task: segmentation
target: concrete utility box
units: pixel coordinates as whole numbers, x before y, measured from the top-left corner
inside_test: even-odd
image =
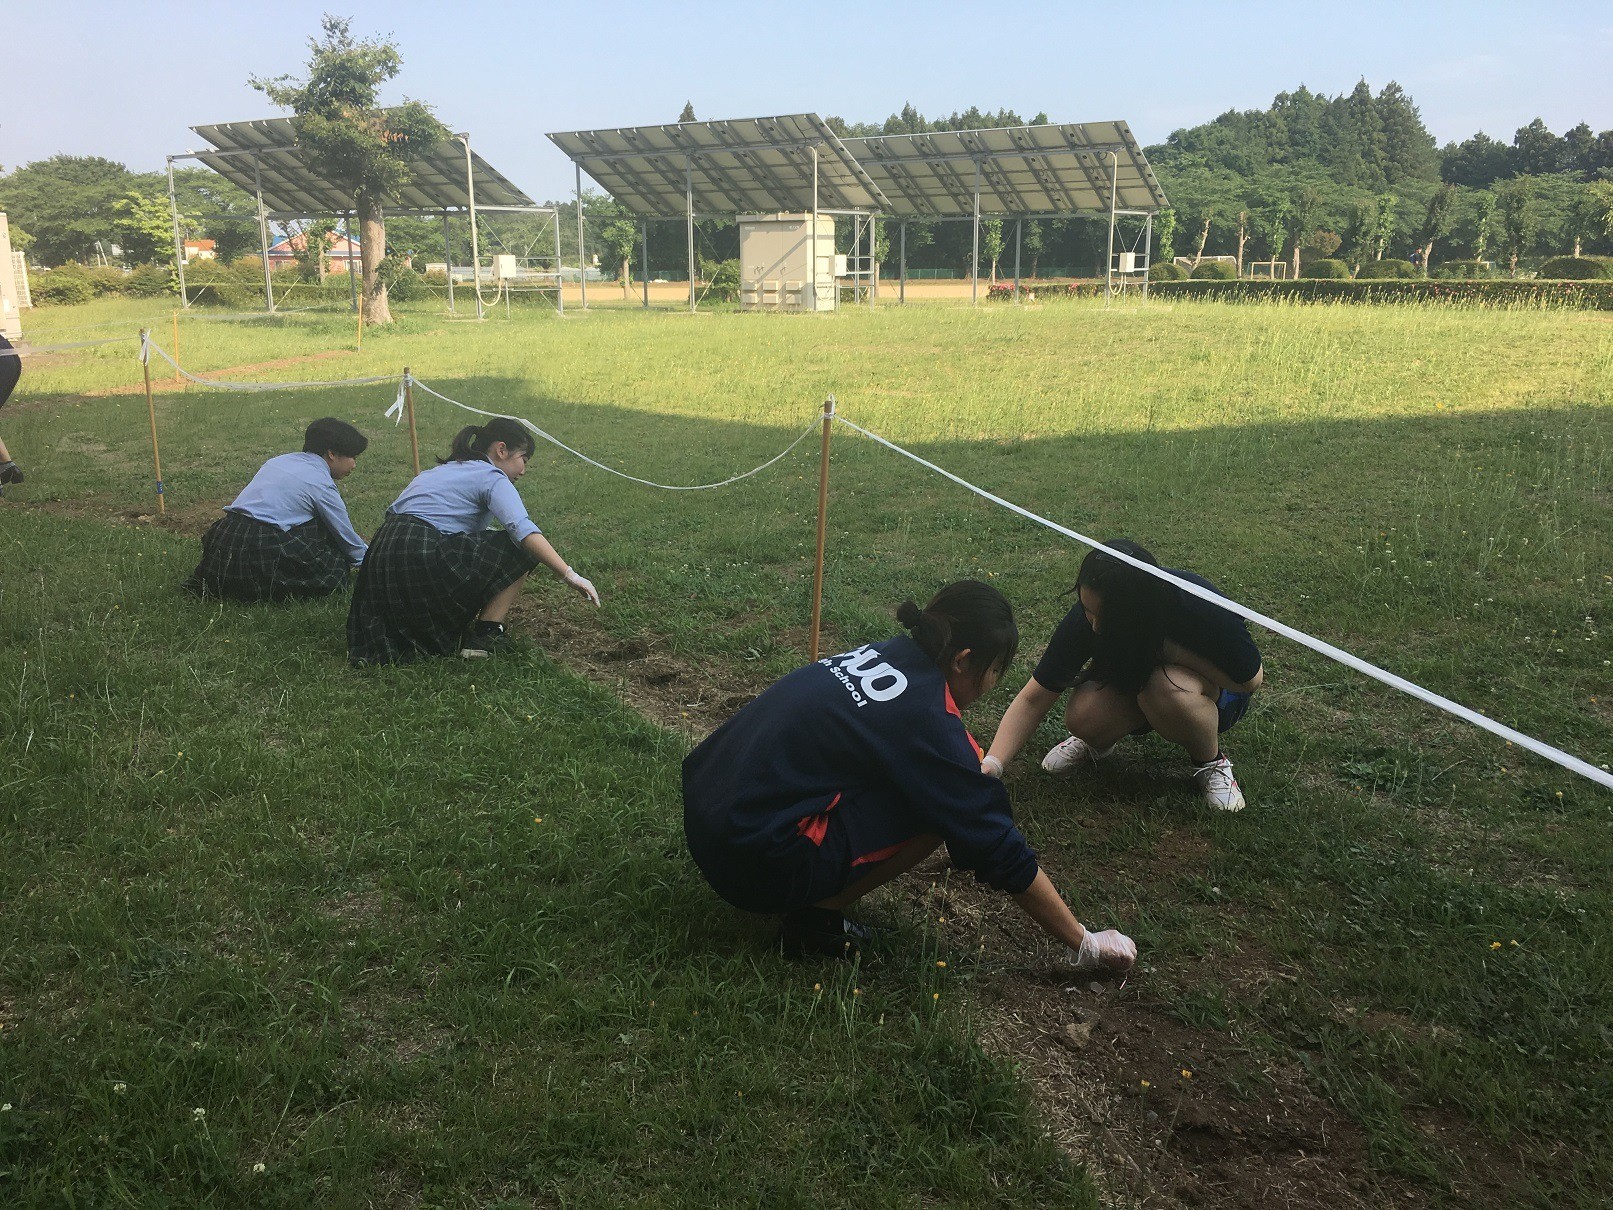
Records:
[[[834,310],[837,300],[834,218],[820,214],[816,222],[815,277],[813,270],[813,220],[810,213],[776,213],[739,216],[740,301],[743,310],[814,311]]]
[[[8,339],[15,340],[21,337],[20,309],[22,305],[22,290],[19,286],[16,275],[19,258],[14,257],[10,242],[8,222],[5,213],[0,213],[0,330]]]

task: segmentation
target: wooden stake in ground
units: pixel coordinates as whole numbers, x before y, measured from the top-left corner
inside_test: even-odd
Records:
[[[413,403],[411,371],[409,367],[405,367],[403,373],[405,406],[408,419],[414,475],[418,476],[420,472],[420,462],[418,448],[415,411]]]
[[[362,353],[362,344],[364,325],[364,310],[362,305],[358,308],[357,317],[357,351]]]
[[[832,394],[825,399],[823,408],[817,524],[817,535],[813,601],[811,623],[810,659],[813,663],[819,659],[822,592],[824,573],[831,427],[835,411],[835,400]]]
[[[180,368],[181,357],[180,350],[180,339],[178,317],[178,311],[176,310],[172,313],[173,333],[173,355],[175,366],[175,374],[174,379],[176,384],[183,386],[184,380]]]
[[[142,329],[140,335],[142,350],[142,361],[145,393],[148,405],[153,452],[158,508],[159,514],[165,514],[164,486],[161,466],[150,372],[149,329]]]

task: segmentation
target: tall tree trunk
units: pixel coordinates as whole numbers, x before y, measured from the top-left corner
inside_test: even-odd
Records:
[[[1203,221],[1197,248],[1193,260],[1193,269],[1197,268],[1203,255],[1203,251],[1210,233],[1212,218],[1207,214]]]
[[[624,257],[622,261],[619,275],[624,300],[628,299],[630,295],[631,279],[630,258]]]
[[[356,199],[360,229],[362,282],[362,303],[364,320],[367,325],[376,326],[392,323],[386,286],[379,277],[379,268],[385,254],[384,212],[381,202],[361,192]]]
[[[1435,245],[1435,241],[1431,239],[1424,247],[1422,251],[1422,271],[1425,278],[1430,277],[1432,251]]]
[[[1574,239],[1574,246],[1573,255],[1576,259],[1581,256],[1582,242],[1581,234],[1576,233]]]
[[[1238,277],[1242,278],[1245,255],[1245,250],[1248,237],[1247,225],[1248,211],[1242,211],[1239,215],[1239,225],[1237,239],[1237,255],[1236,266]]]
[[[1296,237],[1292,258],[1292,268],[1291,279],[1296,280],[1300,277],[1300,243]]]

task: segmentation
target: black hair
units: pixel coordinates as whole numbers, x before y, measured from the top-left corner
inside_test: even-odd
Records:
[[[312,422],[305,431],[303,451],[323,456],[329,453],[355,458],[364,452],[368,445],[368,439],[351,424],[333,417],[325,417]]]
[[[897,620],[943,672],[948,671],[958,651],[970,650],[969,667],[979,675],[994,667],[1007,668],[1017,653],[1019,634],[1010,603],[997,588],[980,581],[964,580],[942,587],[922,610],[912,600],[904,601],[896,611]]]
[[[1172,586],[1114,557],[1107,551],[1117,551],[1157,568],[1160,563],[1150,551],[1127,539],[1114,539],[1093,550],[1083,559],[1073,593],[1087,587],[1101,599],[1101,628],[1095,633],[1092,666],[1093,678],[1131,693],[1140,692],[1163,661],[1165,615]]]
[[[454,437],[448,458],[437,459],[439,463],[486,460],[493,444],[503,441],[513,450],[521,450],[530,455],[535,449],[534,438],[520,422],[506,417],[497,417],[480,426],[474,425],[466,426]]]

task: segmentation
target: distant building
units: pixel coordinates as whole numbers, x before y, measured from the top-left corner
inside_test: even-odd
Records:
[[[184,242],[183,247],[184,260],[187,265],[194,261],[216,259],[216,244],[214,240],[208,239],[197,239]]]
[[[350,239],[342,235],[335,235],[331,238],[325,260],[325,273],[346,273],[350,258],[356,271],[360,269],[361,249],[359,241]],[[299,233],[276,242],[269,250],[268,261],[271,271],[276,271],[296,265],[296,255],[307,248],[307,234]]]

